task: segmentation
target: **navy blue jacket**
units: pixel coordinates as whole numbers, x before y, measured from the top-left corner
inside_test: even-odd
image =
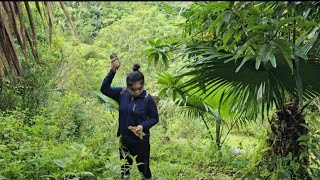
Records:
[[[128,140],[128,142],[137,142],[141,141],[132,131],[128,129],[128,126],[132,126],[143,125],[143,132],[147,135],[143,137],[143,141],[149,141],[150,133],[149,129],[153,126],[158,123],[159,119],[157,107],[155,102],[151,96],[146,96],[146,90],[144,90],[138,97],[134,97],[130,95],[130,94],[127,90],[123,93],[120,93],[124,87],[110,87],[115,74],[111,69],[104,79],[100,91],[105,95],[115,100],[119,103],[119,126],[117,136],[121,136],[124,140]],[[146,100],[145,102],[145,98],[149,98]]]

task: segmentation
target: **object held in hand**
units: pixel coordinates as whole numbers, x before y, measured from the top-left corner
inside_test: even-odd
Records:
[[[128,126],[128,129],[135,133],[136,134],[137,133],[139,138],[142,140],[143,138],[144,135],[145,137],[145,133],[141,131],[135,131],[136,127],[134,126]]]
[[[119,60],[116,54],[114,53],[113,52],[110,56],[110,59],[113,60],[114,59]]]
[[[112,53],[110,56],[110,58],[113,62],[115,60],[119,62],[119,66],[120,64],[120,63],[119,59],[115,53]],[[118,67],[120,66],[116,67],[116,69],[120,68]]]

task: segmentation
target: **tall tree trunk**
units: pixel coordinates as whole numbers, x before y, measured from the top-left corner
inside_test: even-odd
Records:
[[[221,147],[221,120],[216,120],[216,143],[218,147],[219,150]]]
[[[275,156],[278,157],[285,157],[291,153],[292,157],[296,157],[300,165],[299,169],[295,172],[290,172],[291,178],[296,179],[305,179],[308,175],[307,169],[308,165],[308,156],[306,156],[301,159],[299,158],[302,153],[308,152],[308,148],[305,146],[299,145],[298,138],[302,136],[308,134],[308,129],[300,124],[306,124],[303,113],[299,111],[299,107],[298,103],[291,102],[286,104],[285,103],[283,110],[277,110],[277,117],[271,121],[271,129],[272,133],[268,142],[271,149],[269,154],[271,158]]]

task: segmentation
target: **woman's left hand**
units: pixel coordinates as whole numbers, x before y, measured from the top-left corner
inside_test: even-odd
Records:
[[[138,131],[142,132],[143,130],[143,126],[142,125],[138,125],[137,127],[136,125],[135,132],[138,133],[140,132]]]
[[[140,137],[143,129],[143,126],[141,125],[136,126],[133,130],[133,132],[136,136]]]
[[[141,125],[139,125],[135,127],[133,126],[129,126],[128,129],[129,129],[137,136],[141,139],[143,139],[143,136],[145,136],[145,133],[143,131],[143,126]]]

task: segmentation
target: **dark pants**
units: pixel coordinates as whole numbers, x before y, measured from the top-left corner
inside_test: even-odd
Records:
[[[131,156],[137,156],[136,161],[138,165],[138,169],[144,176],[144,178],[151,178],[151,173],[149,165],[150,153],[150,145],[149,141],[140,141],[142,142],[134,143],[121,143],[121,145],[119,149],[120,155],[120,159],[126,159],[126,164],[121,167],[122,174],[124,174],[128,175],[130,170],[130,167],[133,163]]]

